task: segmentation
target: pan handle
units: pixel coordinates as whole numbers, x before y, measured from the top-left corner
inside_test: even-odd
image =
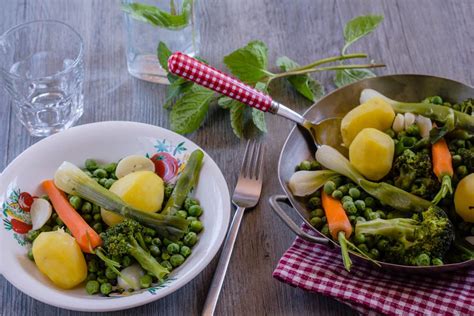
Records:
[[[305,240],[311,242],[326,245],[330,245],[330,241],[325,238],[313,236],[305,232],[301,229],[299,225],[294,222],[280,205],[280,203],[284,203],[291,206],[288,199],[286,195],[274,195],[270,197],[269,202],[273,210],[282,220],[296,235]],[[291,209],[294,210],[293,206]]]

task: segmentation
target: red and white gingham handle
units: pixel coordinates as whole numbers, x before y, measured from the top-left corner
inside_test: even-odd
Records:
[[[232,77],[189,56],[179,52],[175,52],[168,58],[168,66],[169,72],[186,79],[224,95],[265,112],[270,108],[272,101],[271,97],[251,87]]]

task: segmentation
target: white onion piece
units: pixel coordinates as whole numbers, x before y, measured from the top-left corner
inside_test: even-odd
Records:
[[[407,112],[407,113],[404,114],[404,122],[405,130],[409,128],[408,127],[414,124],[415,124],[416,118],[416,116],[412,113]]]
[[[416,119],[416,123],[419,128],[421,137],[424,138],[425,138],[429,137],[430,131],[431,131],[433,127],[431,119],[428,118],[421,115],[418,115]]]
[[[313,193],[323,186],[328,180],[337,175],[338,174],[334,172],[329,170],[320,170],[316,171],[299,171],[294,173],[291,177],[289,181],[288,185],[290,189],[295,196],[306,196]]]
[[[141,288],[139,278],[145,274],[144,270],[137,264],[134,264],[121,270],[120,272],[127,281],[125,281],[122,277],[118,276],[117,279],[117,283],[119,287],[124,289],[127,290],[133,288],[134,290],[138,290]]]
[[[52,207],[50,203],[45,199],[40,198],[36,198],[33,202],[30,209],[30,213],[32,224],[32,229],[35,230],[39,229],[48,221],[52,214]]]
[[[131,173],[139,171],[150,171],[155,172],[155,165],[150,159],[143,156],[136,155],[132,155],[124,158],[119,162],[116,168],[115,175],[116,173],[117,178],[121,178]]]
[[[366,102],[371,99],[375,97],[379,97],[381,98],[391,105],[397,102],[385,96],[379,92],[375,90],[371,89],[363,89],[360,96],[360,102],[361,104]]]
[[[397,133],[398,133],[404,130],[405,122],[405,118],[403,114],[398,113],[396,116],[392,125],[392,129]]]
[[[469,236],[465,238],[466,241],[470,243],[470,244],[474,246],[474,236]]]

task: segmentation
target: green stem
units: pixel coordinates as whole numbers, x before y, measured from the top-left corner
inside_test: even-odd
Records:
[[[299,70],[293,70],[286,72],[276,74],[272,76],[268,79],[268,83],[275,79],[289,76],[306,74],[316,72],[329,71],[334,70],[357,69],[361,69],[374,68],[385,67],[385,65],[383,64],[353,64],[351,65],[341,65],[324,67],[307,69]]]
[[[442,177],[441,184],[441,188],[433,199],[432,202],[435,206],[437,204],[449,193],[447,192],[452,193],[452,185],[451,176],[447,175],[445,175]]]
[[[355,58],[366,58],[368,54],[360,53],[353,53],[355,54],[340,55],[321,59],[307,65],[295,68],[290,71],[292,71],[303,70],[317,67],[318,66],[327,63],[343,60]]]
[[[352,261],[350,258],[347,246],[347,242],[344,231],[340,231],[338,234],[338,239],[341,249],[341,253],[343,261],[344,266],[347,271],[350,272],[350,269],[352,265]]]

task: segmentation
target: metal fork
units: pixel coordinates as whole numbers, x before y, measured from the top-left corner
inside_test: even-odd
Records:
[[[236,208],[234,216],[224,244],[220,258],[206,299],[203,310],[202,315],[206,316],[210,316],[214,315],[215,310],[219,296],[227,270],[242,219],[245,209],[255,207],[260,197],[262,187],[263,167],[264,146],[256,141],[248,141],[245,152],[237,184],[233,194],[232,201]]]

